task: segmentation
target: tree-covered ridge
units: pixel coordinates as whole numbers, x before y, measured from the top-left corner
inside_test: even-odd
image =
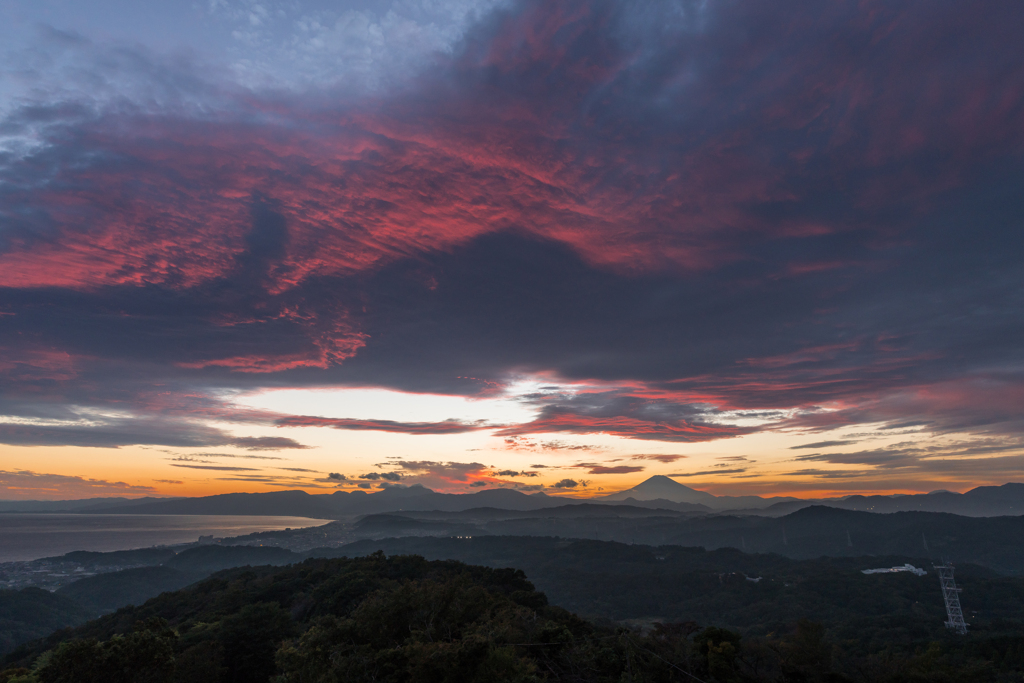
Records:
[[[38,588],[28,588],[20,591],[8,590],[0,590],[0,653],[7,652],[19,643],[43,637],[70,624],[82,623],[94,615],[89,609],[73,600]]]
[[[854,681],[894,683],[905,681],[1022,681],[1024,642],[1019,633],[956,638],[940,630],[906,644],[892,643],[866,649],[861,642],[845,642],[826,626],[806,621],[791,624],[787,631],[754,638],[716,627],[702,628],[693,622],[656,624],[644,631],[587,621],[548,603],[520,571],[377,553],[357,559],[312,559],[286,568],[268,567],[231,569],[176,593],[166,593],[138,607],[129,607],[15,654],[0,677],[3,683],[264,683],[308,683],[362,681],[480,682],[487,681],[676,681],[739,682]]]
[[[847,558],[822,557],[812,560],[794,560],[774,554],[751,554],[728,548],[708,551],[695,547],[629,545],[620,543],[575,539],[490,536],[470,539],[415,537],[361,541],[332,552],[359,556],[379,549],[390,555],[416,554],[431,559],[455,559],[470,564],[496,567],[513,565],[519,568],[556,604],[586,617],[619,621],[666,622],[692,621],[734,629],[745,635],[764,635],[789,628],[803,617],[826,624],[831,631],[866,642],[909,641],[942,631],[945,612],[938,581],[927,559],[896,556]],[[956,575],[964,592],[964,609],[973,629],[1024,632],[1024,578],[999,576],[987,568],[959,564]],[[921,578],[910,574],[862,575],[862,569],[900,565],[909,562],[930,572]]]
[[[453,513],[404,511],[366,516],[355,524],[350,535],[366,539],[433,536],[438,537],[524,536],[573,538],[664,546],[702,547],[707,549],[732,548],[755,554],[775,554],[794,559],[899,555],[930,563],[942,560],[980,565],[1004,575],[1024,576],[1024,516],[975,518],[935,512],[897,512],[888,515],[813,505],[779,517],[732,514],[701,516],[624,506],[579,504],[541,511],[522,512],[485,509]]]

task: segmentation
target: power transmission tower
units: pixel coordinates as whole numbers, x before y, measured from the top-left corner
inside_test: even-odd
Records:
[[[960,589],[956,587],[953,566],[947,562],[942,565],[935,565],[934,567],[938,573],[945,603],[948,619],[945,623],[946,627],[953,630],[958,634],[963,635],[967,633],[967,626],[964,620],[959,599]]]

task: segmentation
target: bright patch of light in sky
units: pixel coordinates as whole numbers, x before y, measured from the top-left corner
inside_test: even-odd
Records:
[[[450,419],[466,421],[484,420],[497,424],[523,422],[533,418],[533,411],[511,397],[471,399],[465,397],[407,393],[381,389],[288,389],[267,391],[240,397],[235,401],[240,405],[289,414],[336,418],[393,420],[403,422],[437,422]]]

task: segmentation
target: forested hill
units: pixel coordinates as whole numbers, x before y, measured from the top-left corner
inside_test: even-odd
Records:
[[[833,603],[850,605],[822,623],[799,620],[773,624],[771,632],[744,634],[692,621],[650,623],[643,631],[608,622],[590,622],[549,604],[520,571],[376,553],[361,558],[311,559],[289,567],[246,567],[224,571],[188,588],[122,610],[19,651],[9,657],[0,681],[7,683],[331,683],[362,681],[444,683],[556,681],[593,682],[649,681],[874,683],[969,681],[983,683],[1017,682],[1024,667],[1024,630],[1019,622],[1005,618],[975,625],[968,637],[950,635],[934,617],[941,614],[929,605],[916,608],[914,575],[866,577],[843,583],[844,571],[831,574]],[[593,563],[584,581],[597,600],[612,591],[627,598],[642,582],[594,583],[609,545],[584,541],[579,560]],[[708,585],[741,586],[741,593],[764,586],[730,574],[690,586],[695,598],[717,599]],[[1018,590],[991,602],[1019,615],[1021,594]],[[860,604],[871,594],[899,604]],[[776,601],[785,600],[788,581],[780,581]],[[848,624],[841,620],[860,609],[861,617]],[[694,576],[678,576],[678,583],[694,582]],[[895,605],[899,615],[887,616]]]
[[[148,554],[156,566],[140,567],[83,578],[59,589],[56,594],[36,590],[0,592],[0,657],[20,644],[58,628],[77,625],[130,604],[139,605],[165,591],[178,590],[223,569],[242,566],[291,565],[309,558],[360,557],[381,550],[390,555],[420,555],[433,560],[455,560],[494,568],[517,567],[557,604],[587,617],[641,623],[696,620],[700,623],[735,629],[746,635],[763,635],[805,618],[821,621],[845,638],[859,639],[864,622],[872,626],[866,632],[892,639],[925,623],[930,628],[944,622],[943,602],[930,560],[919,555],[888,555],[795,560],[776,554],[745,553],[728,548],[706,551],[700,547],[635,545],[612,542],[551,537],[480,536],[471,538],[415,537],[366,540],[338,548],[319,548],[299,553],[276,547],[206,545],[180,551]],[[958,562],[957,576],[968,621],[976,628],[989,628],[998,623],[1018,623],[1024,613],[1024,578],[1000,577],[989,568]],[[906,563],[925,568],[929,575],[863,575],[860,570]],[[101,564],[106,553],[89,556]]]
[[[588,540],[528,537],[408,538],[362,541],[340,549],[312,551],[316,555],[359,556],[380,550],[389,555],[417,554],[430,559],[452,559],[476,565],[521,568],[554,603],[588,617],[637,622],[694,620],[753,634],[766,634],[805,618],[829,623],[835,630],[870,621],[877,636],[883,623],[894,630],[888,637],[899,638],[899,628],[916,628],[918,623],[941,626],[946,617],[938,580],[930,563],[918,557],[894,556],[792,560],[775,554],[750,554],[731,549],[706,550],[694,547],[633,545]],[[1001,619],[1018,619],[1024,628],[1024,579],[998,576],[986,568],[959,564],[956,571],[968,620],[986,627]],[[911,574],[864,575],[861,570],[907,564],[926,569],[925,577]],[[859,638],[856,625],[844,637]]]
[[[775,553],[796,559],[876,555],[901,555],[937,561],[941,559],[985,565],[1003,574],[1024,575],[1024,516],[978,518],[931,512],[905,512],[882,514],[812,506],[778,518],[742,515],[696,517],[654,510],[644,517],[636,507],[629,516],[617,514],[614,509],[595,506],[566,507],[548,511],[500,514],[492,510],[445,514],[408,512],[369,516],[358,522],[354,531],[367,537],[499,535],[520,536],[554,536],[658,545],[700,546],[710,549],[731,547],[754,553]]]

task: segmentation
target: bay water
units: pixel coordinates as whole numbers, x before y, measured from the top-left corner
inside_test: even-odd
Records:
[[[105,514],[101,515],[76,514],[1,513],[0,518],[0,562],[23,561],[55,556],[78,550],[98,551],[102,552],[195,542],[200,536],[231,537],[257,532],[319,526],[332,520],[282,516],[184,515]]]

